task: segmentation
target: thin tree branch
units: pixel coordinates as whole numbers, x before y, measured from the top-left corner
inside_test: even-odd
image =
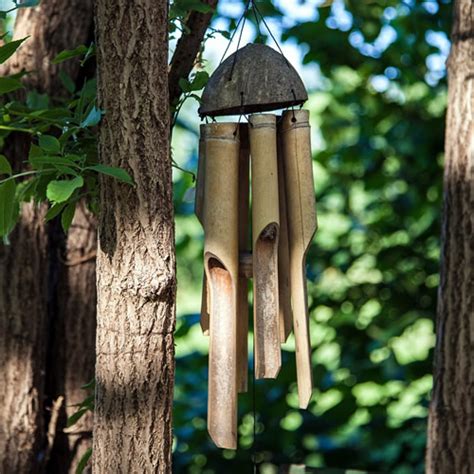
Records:
[[[187,79],[193,68],[197,56],[200,50],[203,39],[217,5],[218,0],[202,0],[202,3],[210,6],[214,10],[207,13],[202,13],[195,11],[190,12],[185,22],[186,30],[179,39],[169,67],[169,102],[172,107],[176,104],[180,97],[182,92],[178,82],[181,77]]]

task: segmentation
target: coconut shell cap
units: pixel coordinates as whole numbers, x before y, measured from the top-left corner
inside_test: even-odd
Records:
[[[238,50],[224,61],[211,76],[203,93],[199,113],[201,117],[206,116],[238,115],[275,110],[303,104],[308,98],[306,90],[300,76],[283,55],[268,46],[261,44],[250,44]]]

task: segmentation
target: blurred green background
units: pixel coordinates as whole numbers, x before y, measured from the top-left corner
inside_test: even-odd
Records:
[[[307,259],[307,269],[315,384],[314,396],[307,412],[298,409],[295,381],[294,346],[290,340],[283,350],[284,367],[276,381],[258,381],[255,387],[256,441],[253,437],[253,391],[239,397],[239,450],[218,450],[206,433],[207,387],[207,340],[199,328],[203,232],[193,212],[191,175],[174,170],[178,272],[178,322],[176,336],[177,366],[174,415],[175,436],[174,471],[178,473],[252,473],[252,453],[263,466],[263,472],[274,473],[269,464],[305,463],[309,466],[347,468],[404,474],[422,473],[430,392],[438,270],[446,78],[445,63],[449,49],[448,33],[451,21],[450,1],[339,0],[333,1],[258,1],[258,5],[288,56],[308,85],[313,137],[313,157],[319,228]],[[184,108],[174,132],[173,157],[183,168],[196,171],[199,120],[194,103]],[[244,9],[244,2],[221,0],[213,28],[231,32]],[[218,33],[206,42],[204,69],[213,72],[228,41]],[[260,34],[250,14],[242,40],[271,42],[263,25]]]

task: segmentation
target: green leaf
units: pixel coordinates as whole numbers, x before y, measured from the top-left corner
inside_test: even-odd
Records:
[[[191,90],[195,91],[204,88],[207,83],[209,79],[209,76],[207,72],[203,71],[200,71],[195,74],[191,83]]]
[[[24,87],[23,85],[18,79],[10,77],[0,77],[0,94],[5,94],[19,89]]]
[[[71,78],[65,71],[61,70],[59,73],[59,77],[64,86],[68,92],[73,93],[74,93],[75,89],[75,84],[73,80]]]
[[[29,160],[33,167],[37,169],[44,165],[52,165],[56,167],[61,166],[69,166],[74,165],[74,162],[66,157],[54,156],[43,155],[39,156],[30,156]]]
[[[87,53],[89,48],[88,49],[85,45],[81,45],[71,50],[64,50],[57,55],[52,61],[53,64],[58,64],[72,58],[79,56],[81,56]]]
[[[54,180],[50,181],[47,187],[46,195],[49,200],[54,203],[59,203],[67,201],[71,197],[75,190],[82,187],[84,183],[83,177],[79,176],[71,180]]]
[[[4,45],[0,47],[0,64],[2,64],[3,63],[13,55],[19,47],[28,37],[26,37],[21,39],[9,42]]]
[[[0,155],[0,174],[6,174],[11,175],[12,173],[12,169],[10,164],[4,155]]]
[[[32,157],[33,158],[39,157],[44,155],[44,154],[41,148],[38,146],[34,144],[31,144],[28,157],[31,162]]]
[[[68,416],[67,423],[67,428],[68,428],[74,425],[89,409],[84,407],[85,408],[81,408],[76,412],[69,417]]]
[[[84,399],[80,404],[75,405],[75,406],[79,406],[81,408],[87,408],[91,410],[91,412],[94,408],[95,395],[93,394]]]
[[[93,44],[92,42],[89,46],[84,58],[81,62],[81,66],[82,65],[91,57],[95,55],[96,49],[94,42]]]
[[[78,170],[75,170],[69,166],[61,165],[56,164],[55,167],[62,175],[65,175],[78,176],[79,174]]]
[[[76,470],[76,474],[82,474],[92,454],[92,449],[90,446],[83,455],[80,460],[77,466]]]
[[[47,109],[49,105],[49,98],[47,94],[40,94],[35,91],[30,91],[32,92],[28,92],[26,102],[28,107],[33,110],[41,110],[41,113],[44,113],[44,109]]]
[[[63,212],[61,216],[61,222],[63,230],[66,232],[68,231],[70,227],[75,214],[76,204],[75,202],[70,202],[66,207]]]
[[[102,111],[93,106],[87,116],[83,121],[81,124],[81,127],[89,127],[97,125],[100,121],[102,116]]]
[[[209,79],[208,73],[204,71],[198,71],[194,76],[190,82],[184,78],[179,79],[179,84],[183,92],[189,92],[201,90],[207,83]]]
[[[98,172],[103,174],[111,176],[119,180],[128,184],[132,185],[134,184],[133,180],[126,170],[121,168],[108,166],[101,164],[91,166],[87,168]]]
[[[63,202],[61,203],[57,203],[52,205],[47,212],[45,216],[45,221],[47,222],[51,220],[58,215],[63,210],[67,203]]]
[[[32,198],[34,193],[35,183],[35,179],[30,179],[20,182],[17,187],[16,195],[18,202],[29,202]]]
[[[39,145],[41,149],[49,153],[59,153],[61,148],[59,140],[57,138],[50,135],[41,135],[39,138]]]
[[[15,198],[16,188],[16,182],[12,179],[7,181],[0,185],[0,236],[6,236],[10,232],[13,227],[15,219],[15,209],[17,205]]]
[[[189,92],[193,89],[191,89],[191,85],[188,80],[184,78],[180,78],[178,82],[180,87],[183,92]]]

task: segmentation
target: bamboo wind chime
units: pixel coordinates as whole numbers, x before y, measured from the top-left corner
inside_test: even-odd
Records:
[[[204,273],[201,321],[203,332],[209,336],[208,430],[216,446],[233,449],[237,448],[237,394],[247,391],[248,367],[248,281],[253,278],[254,338],[254,375],[257,379],[276,378],[281,368],[281,346],[293,330],[295,338],[299,406],[306,409],[312,393],[311,351],[306,293],[305,262],[306,253],[317,227],[311,156],[309,111],[292,109],[306,101],[307,93],[299,76],[283,55],[265,45],[249,44],[226,59],[212,75],[203,94],[200,116],[249,115],[248,122],[214,122],[201,125],[195,213],[203,226],[205,234],[204,257]],[[288,108],[281,116],[261,112]],[[252,197],[250,213],[250,192]]]

